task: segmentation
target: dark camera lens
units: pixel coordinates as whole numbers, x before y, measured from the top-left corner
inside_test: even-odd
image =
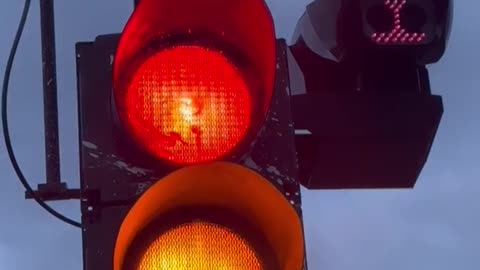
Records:
[[[426,24],[427,21],[426,14],[423,8],[413,4],[408,4],[400,11],[400,15],[402,26],[409,32],[420,32],[422,31],[422,27]]]
[[[367,21],[369,25],[373,28],[375,32],[389,32],[393,28],[394,24],[394,14],[392,10],[387,8],[385,5],[377,5],[368,9],[366,16]]]

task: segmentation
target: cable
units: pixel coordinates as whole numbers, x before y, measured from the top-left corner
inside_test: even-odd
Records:
[[[7,104],[8,86],[12,67],[17,49],[25,24],[29,11],[31,0],[25,0],[23,11],[13,43],[8,59],[5,71],[2,90],[2,124],[5,143],[9,158],[20,182],[24,187],[32,196],[38,204],[55,217],[73,226],[81,228],[81,223],[68,218],[51,207],[35,193],[24,176],[19,166],[15,156],[11,142],[8,125],[7,108]]]

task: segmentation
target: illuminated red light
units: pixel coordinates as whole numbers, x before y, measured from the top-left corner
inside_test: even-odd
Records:
[[[424,33],[412,33],[408,32],[402,25],[401,15],[400,13],[407,3],[407,0],[385,0],[384,4],[386,8],[392,11],[394,22],[393,28],[390,32],[378,33],[372,33],[371,39],[375,42],[379,44],[403,44],[420,43],[425,40],[426,34]]]
[[[242,76],[235,66],[220,52],[197,46],[179,46],[160,51],[145,60],[134,73],[125,96],[125,105],[127,125],[137,141],[144,145],[147,150],[157,157],[179,164],[196,163],[213,160],[231,151],[242,139],[250,123],[251,109],[251,100],[249,90]]]

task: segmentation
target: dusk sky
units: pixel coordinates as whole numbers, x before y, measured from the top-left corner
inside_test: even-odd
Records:
[[[480,2],[473,0],[457,0],[455,4],[455,14],[453,28],[447,53],[440,62],[430,67],[432,92],[443,96],[445,112],[428,161],[414,190],[399,190],[303,191],[303,197],[309,270],[479,270],[480,266],[480,77],[479,71],[480,53]],[[81,235],[80,230],[59,221],[44,211],[33,201],[24,200],[24,190],[18,181],[6,154],[2,136],[0,146],[0,270],[54,269],[82,270]],[[72,187],[79,187],[75,60],[74,46],[77,41],[92,41],[97,35],[120,32],[132,10],[132,0],[64,0],[56,2],[56,24],[62,178]],[[45,180],[44,159],[39,1],[32,1],[31,9],[12,73],[10,84],[9,109],[10,128],[15,152],[25,176],[34,185]],[[2,0],[0,11],[0,72],[2,80],[7,57],[22,10],[24,0]],[[297,21],[309,0],[272,0],[268,2],[275,20],[278,37],[290,39]],[[72,218],[80,220],[78,200],[51,204],[57,209]]]

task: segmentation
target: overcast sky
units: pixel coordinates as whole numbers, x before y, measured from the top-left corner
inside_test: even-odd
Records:
[[[428,162],[414,190],[394,191],[309,191],[303,192],[309,263],[310,270],[404,270],[408,269],[463,270],[480,270],[480,142],[480,105],[480,75],[474,61],[480,61],[480,21],[478,17],[479,3],[474,0],[456,0],[454,27],[447,53],[441,62],[431,67],[432,91],[444,97],[445,113]],[[57,221],[34,203],[23,199],[23,191],[6,156],[2,137],[0,152],[0,270],[17,269],[81,270],[81,230]],[[133,1],[127,0],[65,0],[56,2],[57,47],[62,175],[71,187],[78,187],[78,159],[74,44],[78,41],[89,41],[99,34],[120,32],[131,11]],[[38,1],[34,0],[13,70],[9,103],[12,136],[15,150],[25,175],[33,184],[44,180],[43,122],[41,96],[41,66]],[[0,8],[0,71],[2,78],[7,57],[23,5],[21,0],[2,0]],[[278,36],[290,38],[296,22],[309,0],[269,0],[269,4],[275,19]],[[77,201],[52,204],[72,218],[79,219],[79,209]]]

